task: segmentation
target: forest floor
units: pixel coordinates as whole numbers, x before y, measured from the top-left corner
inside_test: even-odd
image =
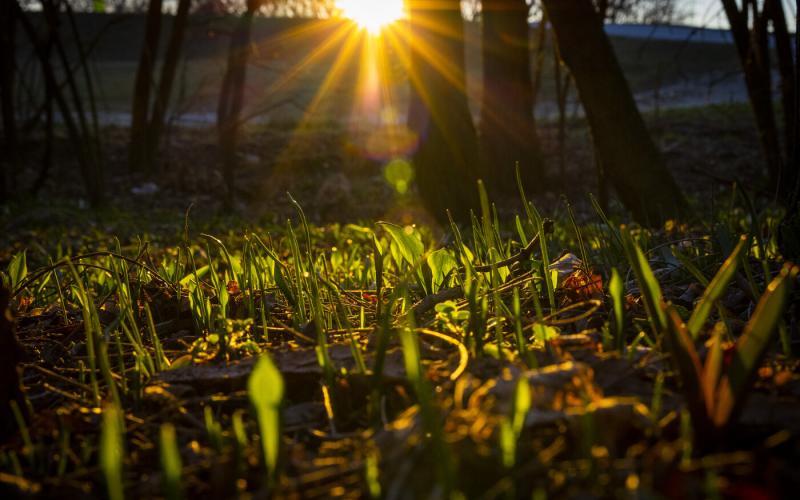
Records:
[[[387,182],[380,164],[361,156],[358,140],[333,127],[292,135],[274,128],[253,129],[243,143],[236,215],[220,215],[221,180],[216,170],[214,136],[200,131],[175,131],[164,154],[165,172],[156,179],[124,173],[125,129],[106,129],[109,209],[87,210],[73,166],[59,163],[36,201],[15,201],[0,217],[0,263],[21,350],[2,347],[2,367],[20,366],[23,390],[15,415],[4,415],[0,453],[0,495],[81,497],[212,497],[373,498],[713,497],[782,498],[797,491],[800,460],[800,302],[791,288],[798,274],[777,252],[779,216],[763,186],[755,134],[745,107],[728,106],[666,112],[648,121],[674,173],[695,204],[696,220],[651,230],[629,225],[613,203],[607,213],[594,207],[587,195],[598,190],[588,139],[580,122],[571,123],[564,172],[559,172],[554,127],[544,124],[541,137],[551,165],[547,187],[572,201],[572,214],[558,194],[533,195],[533,208],[516,200],[497,200],[498,221],[484,213],[478,223],[455,234],[432,224],[413,193],[399,194]]]

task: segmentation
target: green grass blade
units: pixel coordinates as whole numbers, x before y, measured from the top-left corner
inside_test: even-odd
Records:
[[[612,301],[614,320],[614,333],[616,337],[616,346],[618,350],[622,351],[625,346],[624,317],[625,312],[624,307],[624,285],[620,276],[616,268],[612,268],[612,273],[609,285],[609,292]]]
[[[183,496],[181,481],[182,466],[181,459],[177,442],[175,429],[172,424],[166,423],[160,427],[160,458],[163,490],[166,500],[180,500]]]
[[[662,300],[662,295],[660,286],[654,274],[644,253],[635,242],[627,228],[623,227],[621,232],[626,255],[633,270],[639,284],[641,296],[643,297],[646,309],[654,334],[658,337],[659,333],[667,330],[667,320],[666,315],[661,306]]]
[[[123,416],[115,405],[108,405],[103,412],[99,456],[100,466],[105,482],[109,500],[123,500],[124,496],[123,489],[123,459],[124,455],[123,444],[124,431],[123,426]]]
[[[743,251],[748,245],[749,238],[743,235],[732,253],[726,260],[708,286],[695,308],[687,324],[688,330],[693,338],[696,338],[705,324],[717,300],[722,296],[731,280],[734,276]]]

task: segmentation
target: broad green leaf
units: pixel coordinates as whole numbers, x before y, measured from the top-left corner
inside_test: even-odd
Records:
[[[123,500],[123,459],[124,455],[123,446],[123,440],[124,430],[122,426],[122,415],[115,405],[109,405],[103,409],[99,456],[100,466],[106,485],[109,500]]]
[[[8,266],[7,271],[10,279],[9,288],[10,290],[15,291],[18,286],[27,275],[28,272],[26,258],[26,251],[24,250],[19,252],[13,256]]]
[[[687,324],[688,330],[693,338],[696,338],[702,328],[705,324],[716,302],[722,295],[725,291],[731,279],[734,277],[742,251],[746,248],[749,238],[743,235],[732,253],[723,264],[711,282],[706,288],[705,292],[696,306]]]
[[[427,262],[431,270],[432,278],[432,283],[431,292],[435,293],[445,284],[445,280],[452,271],[458,267],[456,261],[447,249],[439,249],[429,254],[427,258]]]
[[[752,382],[753,377],[778,329],[793,283],[797,278],[799,267],[788,264],[783,267],[780,273],[767,287],[736,345],[734,356],[718,389],[718,402],[714,416],[714,423],[720,427],[726,425],[741,406]]]
[[[180,280],[180,285],[191,290],[198,284],[195,281],[195,275],[199,279],[206,275],[210,268],[207,264],[197,269],[196,273],[192,272],[188,274]]]
[[[421,258],[424,251],[423,243],[416,233],[410,228],[404,228],[391,223],[379,222],[378,224],[382,226],[388,232],[395,243],[401,256],[409,265],[413,266],[417,264]]]
[[[546,342],[555,338],[559,337],[559,332],[558,328],[548,325],[537,322],[533,323],[533,337],[535,341],[542,342]]]
[[[280,410],[284,395],[284,382],[280,372],[269,356],[265,354],[258,360],[248,380],[248,395],[255,410],[262,442],[262,449],[266,468],[271,482],[275,480],[281,439]]]

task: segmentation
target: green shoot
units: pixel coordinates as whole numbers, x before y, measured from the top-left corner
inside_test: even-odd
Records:
[[[280,411],[284,395],[284,384],[282,375],[269,356],[265,354],[260,357],[248,381],[247,389],[251,403],[255,410],[259,431],[261,437],[263,457],[268,479],[268,485],[273,486],[276,481],[281,439],[281,420]]]

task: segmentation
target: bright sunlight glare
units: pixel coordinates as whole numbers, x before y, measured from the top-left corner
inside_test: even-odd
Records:
[[[404,17],[405,14],[403,4],[403,0],[337,0],[336,3],[341,10],[344,16],[348,17],[368,31],[373,34],[377,34],[386,26]]]

